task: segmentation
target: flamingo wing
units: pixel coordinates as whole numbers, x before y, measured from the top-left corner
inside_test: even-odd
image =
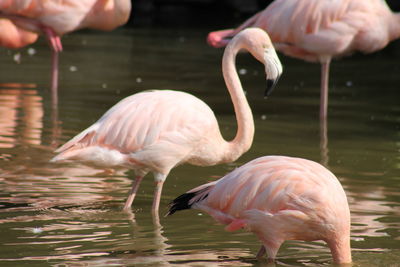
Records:
[[[83,148],[100,147],[115,151],[128,156],[130,161],[146,165],[151,169],[159,170],[171,168],[186,158],[206,136],[218,129],[218,125],[214,113],[205,103],[189,94],[181,92],[165,90],[143,92],[128,97],[122,100],[105,113],[98,121],[55,151],[61,153],[58,157],[68,158],[69,153],[75,154],[74,150],[79,150]]]
[[[307,196],[311,193],[315,201],[315,191],[316,187],[323,189],[327,183],[333,184],[341,187],[335,176],[320,165],[314,162],[303,159],[278,156],[267,156],[252,161],[244,165],[227,175],[216,183],[213,189],[205,200],[204,204],[215,209],[221,210],[233,216],[238,217],[244,210],[257,209],[274,213],[281,210],[288,209],[290,205],[297,206],[302,206],[301,202],[302,198],[295,200],[293,196]]]

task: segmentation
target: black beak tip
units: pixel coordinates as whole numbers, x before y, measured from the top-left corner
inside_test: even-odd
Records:
[[[272,92],[277,82],[277,78],[276,80],[271,79],[267,79],[267,85],[264,95],[265,100],[267,97],[268,99],[268,97]]]

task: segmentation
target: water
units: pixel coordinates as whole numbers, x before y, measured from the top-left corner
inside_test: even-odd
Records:
[[[183,211],[167,218],[161,217],[160,226],[154,223],[150,211],[152,201],[153,181],[151,176],[144,179],[131,214],[120,212],[131,183],[132,172],[111,175],[81,164],[52,164],[48,162],[55,148],[94,122],[110,107],[122,98],[139,91],[156,88],[174,89],[188,91],[207,102],[215,111],[226,139],[232,138],[236,129],[236,123],[220,70],[222,50],[209,48],[204,41],[207,29],[118,29],[112,33],[80,32],[63,37],[65,51],[60,56],[59,108],[53,110],[49,88],[50,72],[50,51],[43,40],[29,48],[18,51],[1,50],[0,103],[0,266],[178,266],[263,266],[268,263],[254,259],[260,244],[252,234],[241,231],[228,233],[208,216],[197,211]],[[327,145],[321,151],[319,132],[319,65],[307,63],[281,56],[284,67],[284,74],[269,99],[263,100],[265,81],[262,66],[247,54],[238,56],[238,70],[255,116],[256,134],[252,148],[235,163],[205,168],[187,165],[179,166],[172,171],[165,184],[160,209],[161,216],[165,213],[167,204],[176,196],[195,186],[220,177],[237,166],[260,156],[276,154],[302,157],[325,163],[340,179],[348,196],[352,217],[352,249],[355,266],[400,266],[400,114],[398,85],[400,81],[398,58],[398,42],[379,53],[367,56],[359,55],[333,62],[332,67]],[[322,242],[288,242],[280,249],[276,266],[330,266],[331,254]]]

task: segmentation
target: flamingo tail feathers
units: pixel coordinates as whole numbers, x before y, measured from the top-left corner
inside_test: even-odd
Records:
[[[168,216],[174,214],[175,212],[180,210],[191,209],[193,205],[197,203],[202,201],[207,198],[210,191],[214,186],[215,182],[211,182],[211,183],[206,184],[193,189],[179,196],[172,201],[169,205],[169,210],[167,214],[164,216]]]

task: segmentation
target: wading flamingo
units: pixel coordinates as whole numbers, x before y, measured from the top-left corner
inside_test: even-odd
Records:
[[[321,63],[321,80],[320,117],[323,119],[327,117],[329,68],[331,59],[348,55],[357,51],[369,53],[382,49],[391,41],[400,37],[400,13],[393,13],[383,0],[275,0],[265,9],[256,14],[237,28],[212,32],[208,36],[208,43],[215,47],[222,47],[226,45],[231,37],[247,27],[259,27],[267,31],[277,50],[287,55],[308,61]]]
[[[104,167],[128,167],[135,171],[136,177],[125,204],[124,209],[129,209],[134,199],[142,178],[149,172],[153,172],[156,185],[153,202],[152,211],[157,214],[163,183],[172,168],[186,162],[194,165],[207,166],[235,161],[240,156],[248,150],[252,144],[254,133],[254,123],[252,113],[244,93],[235,65],[236,54],[243,49],[247,50],[258,60],[264,64],[267,78],[267,93],[272,90],[282,71],[282,66],[268,36],[262,29],[250,28],[238,34],[226,48],[224,52],[222,64],[223,75],[234,106],[238,125],[237,133],[234,139],[228,142],[223,139],[219,129],[218,123],[212,110],[201,100],[187,93],[177,91],[165,90],[146,91],[132,95],[122,100],[105,113],[97,122],[55,151],[60,153],[51,160],[56,161],[70,159],[91,162]]]
[[[171,215],[177,211],[191,208],[201,210],[211,215],[216,221],[227,225],[225,229],[229,231],[233,231],[244,228],[256,234],[262,245],[256,257],[262,257],[266,251],[270,260],[274,260],[281,245],[286,240],[302,240],[307,241],[322,240],[327,243],[331,251],[334,262],[339,264],[351,262],[350,236],[350,213],[345,193],[338,179],[328,170],[318,163],[305,159],[280,156],[265,156],[254,160],[236,169],[219,180],[205,184],[191,190],[172,201],[167,215]]]
[[[10,48],[19,48],[30,44],[36,41],[38,34],[43,34],[48,40],[52,53],[52,62],[51,87],[55,95],[58,85],[58,53],[62,51],[61,36],[67,33],[84,28],[89,28],[109,31],[126,23],[129,17],[131,8],[131,0],[78,0],[51,1],[35,0],[17,0],[15,1],[0,1],[0,45]]]

